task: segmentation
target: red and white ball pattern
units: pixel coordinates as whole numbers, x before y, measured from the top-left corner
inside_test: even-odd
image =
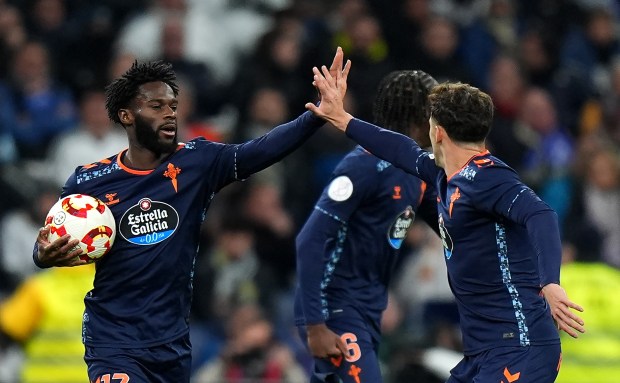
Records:
[[[62,198],[51,208],[44,223],[50,225],[50,232],[47,239],[52,242],[68,233],[73,239],[81,240],[78,245],[84,252],[78,257],[83,260],[94,261],[106,254],[112,247],[116,234],[116,224],[111,210],[100,200],[94,197],[82,194],[73,194]]]

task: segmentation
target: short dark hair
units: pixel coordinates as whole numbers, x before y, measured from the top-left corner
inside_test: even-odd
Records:
[[[118,114],[118,110],[128,107],[132,99],[138,95],[139,87],[145,83],[161,81],[169,85],[172,89],[175,96],[178,95],[179,88],[176,82],[176,76],[171,65],[160,60],[151,62],[141,63],[134,61],[130,69],[121,76],[108,85],[105,90],[106,96],[106,107],[109,118],[114,122],[121,123]]]
[[[386,129],[408,135],[413,125],[421,128],[428,127],[429,112],[428,93],[438,83],[433,77],[421,70],[402,70],[391,72],[381,80],[373,105],[373,113],[374,123]]]
[[[490,96],[477,88],[467,84],[458,82],[459,83],[443,83],[433,88],[429,96],[430,109],[431,117],[444,128],[451,139],[461,142],[483,142],[490,131],[493,119],[494,107]]]

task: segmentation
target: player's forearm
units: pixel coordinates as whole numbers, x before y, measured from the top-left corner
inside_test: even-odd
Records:
[[[347,135],[367,150],[378,157],[389,162],[395,166],[400,168],[411,174],[417,176],[421,176],[416,165],[416,160],[423,151],[414,140],[406,136],[377,126],[362,120],[356,119],[352,119],[348,124],[346,131]]]
[[[250,175],[264,169],[277,162],[296,149],[311,136],[324,124],[323,120],[314,116],[311,112],[306,112],[294,120],[276,127],[266,134],[253,140],[247,142],[241,145],[237,155],[238,170],[239,178],[246,178]]]
[[[325,276],[325,270],[326,266],[324,254],[325,252],[325,244],[327,243],[331,229],[335,225],[335,221],[315,211],[311,214],[306,223],[298,235],[296,240],[297,256],[297,273],[302,299],[302,307],[305,319],[307,324],[315,324],[324,322],[325,316],[321,294]]]
[[[527,225],[528,231],[533,244],[538,254],[538,261],[540,273],[541,287],[551,283],[560,284],[560,271],[562,251],[557,215],[553,211],[543,213],[538,214],[530,218]]]
[[[525,226],[528,232],[531,244],[536,252],[540,275],[540,281],[542,286],[551,283],[560,283],[560,272],[562,248],[557,214],[532,191],[528,188],[518,195],[513,205],[509,214],[511,219],[516,222]]]

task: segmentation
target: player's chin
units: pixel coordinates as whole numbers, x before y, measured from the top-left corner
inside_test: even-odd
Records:
[[[159,143],[161,150],[161,152],[166,153],[171,153],[175,151],[176,151],[178,144],[178,140],[176,135],[175,134],[174,138],[164,139],[160,139]]]

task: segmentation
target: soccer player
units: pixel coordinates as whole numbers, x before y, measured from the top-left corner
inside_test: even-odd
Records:
[[[124,127],[128,140],[128,149],[93,164],[78,167],[65,184],[61,195],[80,193],[98,197],[109,206],[116,220],[117,236],[111,251],[97,262],[93,289],[86,295],[82,335],[89,378],[91,382],[131,383],[164,382],[189,382],[191,358],[188,321],[192,291],[193,264],[198,248],[201,223],[205,220],[210,202],[221,188],[235,181],[244,179],[276,162],[299,146],[325,122],[307,112],[291,122],[279,126],[263,136],[241,144],[221,144],[199,138],[178,144],[176,118],[178,85],[171,65],[158,61],[136,64],[106,87],[106,106],[110,118]],[[85,263],[74,258],[82,251],[73,249],[78,241],[66,235],[51,243],[46,239],[50,228],[45,227],[40,230],[33,254],[34,262],[41,267],[60,266],[77,266]],[[339,47],[332,64],[336,71],[342,71],[342,51]]]
[[[560,366],[561,352],[558,328],[574,337],[585,331],[583,320],[571,310],[583,311],[582,307],[570,301],[560,283],[561,244],[556,213],[522,182],[514,171],[486,150],[485,142],[493,117],[493,105],[490,97],[476,88],[463,83],[446,83],[434,87],[429,94],[431,154],[421,149],[416,142],[408,137],[353,118],[342,106],[342,93],[346,86],[346,76],[339,74],[334,77],[323,66],[321,71],[314,67],[314,82],[321,93],[320,107],[307,104],[307,108],[334,125],[374,154],[435,186],[438,194],[438,216],[450,286],[457,300],[463,337],[464,357],[451,371],[448,383],[464,382],[554,382]]]
[[[297,287],[295,305],[296,324],[314,359],[314,369],[311,382],[382,382],[378,358],[381,315],[387,304],[388,286],[395,269],[401,245],[414,218],[421,215],[431,226],[437,226],[436,193],[425,182],[380,159],[358,146],[345,156],[333,172],[331,180],[324,190],[313,211],[297,237]],[[430,146],[428,138],[428,92],[437,82],[424,71],[393,71],[381,81],[373,106],[374,121],[385,127],[413,137]]]

